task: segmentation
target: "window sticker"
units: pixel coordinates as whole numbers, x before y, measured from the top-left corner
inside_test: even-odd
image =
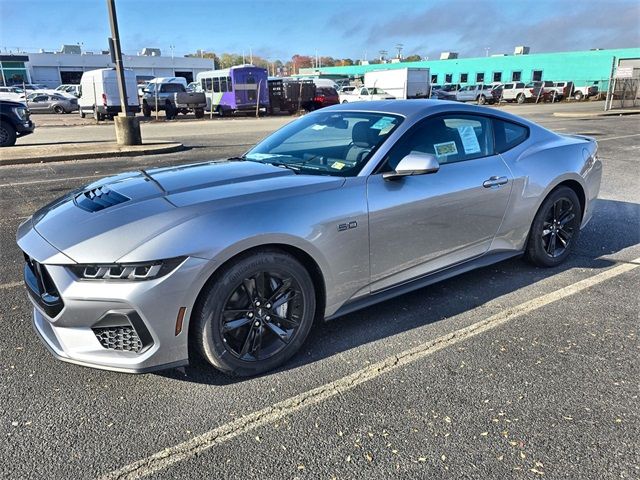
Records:
[[[469,125],[463,125],[457,127],[463,146],[464,150],[466,154],[471,154],[478,153],[481,151],[480,147],[475,131],[473,127]]]
[[[392,126],[393,123],[395,119],[394,117],[382,117],[371,126],[370,128],[380,130],[386,129],[388,127]]]
[[[335,161],[331,166],[331,168],[339,170],[343,169],[345,166],[345,164],[341,162]]]
[[[442,143],[434,144],[434,150],[437,157],[439,157],[458,154],[457,147],[455,142],[451,141]]]

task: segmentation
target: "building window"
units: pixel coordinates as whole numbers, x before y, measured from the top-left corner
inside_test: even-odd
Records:
[[[502,82],[502,72],[494,72],[493,75],[493,82]]]
[[[452,79],[453,75],[451,73],[447,73],[446,75],[445,73],[445,83],[452,83]]]
[[[468,73],[461,73],[460,76],[460,83],[467,83],[468,81]]]
[[[541,70],[534,70],[532,74],[532,81],[541,81],[542,79],[543,71]]]
[[[522,77],[522,72],[520,71],[514,71],[513,73],[512,71],[512,76],[511,81],[516,82],[517,82],[521,81]]]
[[[437,84],[438,82],[438,76],[437,74],[433,74],[432,76],[431,74],[431,83],[433,84]]]
[[[476,83],[484,83],[485,79],[485,77],[484,73],[477,73],[476,76]]]

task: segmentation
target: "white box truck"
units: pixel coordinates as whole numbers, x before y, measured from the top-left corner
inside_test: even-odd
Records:
[[[385,91],[397,99],[422,98],[427,98],[429,93],[430,83],[430,70],[427,68],[406,68],[381,70],[377,70],[365,73],[364,82],[366,88],[379,88]]]
[[[84,118],[87,114],[93,115],[96,120],[102,120],[106,117],[111,118],[121,112],[121,107],[116,68],[106,68],[84,72],[81,78],[80,87],[80,95],[78,99],[80,117]],[[124,74],[127,93],[127,110],[136,113],[140,110],[135,72],[125,69]]]

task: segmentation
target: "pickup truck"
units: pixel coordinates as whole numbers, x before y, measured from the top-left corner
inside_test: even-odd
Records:
[[[496,94],[494,85],[486,84],[479,84],[477,85],[471,85],[465,86],[456,92],[455,100],[462,102],[472,101],[476,101],[480,104],[495,103],[500,98]]]
[[[502,85],[501,100],[507,102],[516,102],[520,104],[530,101],[544,100],[548,95],[550,90],[553,86],[553,82],[541,82],[537,81],[526,84],[523,82],[509,82]]]
[[[574,86],[573,93],[573,98],[578,101],[580,101],[584,99],[588,99],[589,97],[597,95],[599,92],[598,86],[594,85],[587,85],[585,86]]]
[[[206,100],[204,92],[187,92],[185,86],[181,83],[168,82],[164,83],[156,82],[151,81],[143,91],[142,102],[142,112],[145,117],[149,117],[154,110],[164,110],[168,120],[176,117],[179,112],[185,114],[190,111],[194,111],[196,118],[203,118],[206,105]]]
[[[30,119],[30,112],[24,103],[7,100],[0,100],[0,147],[14,146],[17,136],[23,136],[32,133],[35,128],[34,124]]]
[[[339,95],[340,103],[346,103],[362,101],[391,100],[396,98],[379,88],[372,88],[362,87],[354,90],[355,91],[343,93]]]

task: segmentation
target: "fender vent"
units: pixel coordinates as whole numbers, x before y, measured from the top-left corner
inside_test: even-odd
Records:
[[[79,207],[89,212],[96,212],[101,210],[130,200],[130,198],[110,189],[104,185],[93,189],[85,191],[75,196],[74,203]]]

